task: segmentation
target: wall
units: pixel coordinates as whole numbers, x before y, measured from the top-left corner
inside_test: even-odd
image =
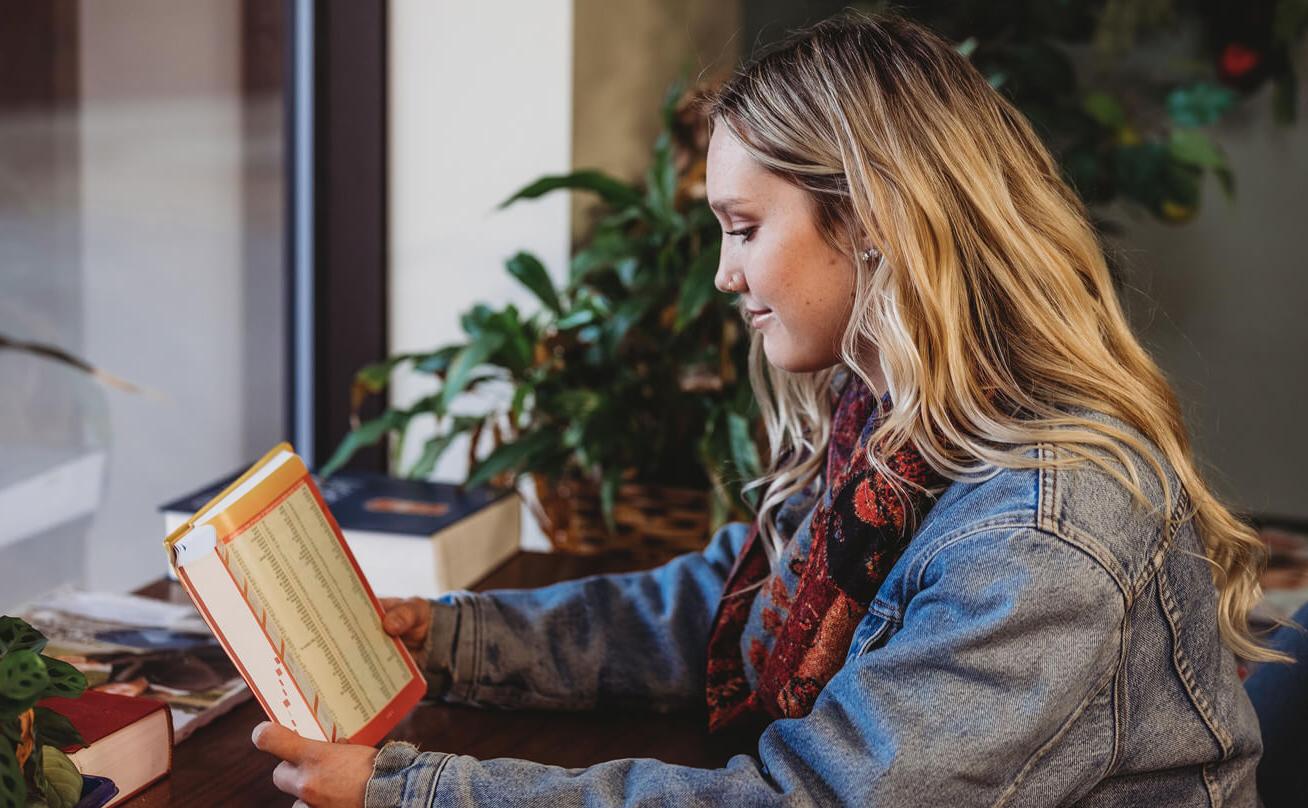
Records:
[[[565,276],[568,257],[569,211],[562,194],[496,211],[498,203],[540,175],[570,171],[572,87],[572,0],[543,0],[506,9],[494,4],[393,0],[390,9],[390,349],[394,352],[431,348],[460,339],[458,315],[479,300],[497,306],[512,300],[527,312],[535,309],[532,297],[503,271],[503,261],[520,249],[535,253],[558,279]],[[434,382],[414,376],[397,377],[391,392],[392,403],[405,404],[433,389]],[[460,480],[466,471],[466,448],[456,445],[436,470],[437,479]],[[407,468],[431,431],[414,429],[400,464]],[[543,536],[528,532],[527,544],[540,547]]]
[[[649,163],[652,145],[661,127],[660,108],[668,87],[679,77],[709,82],[722,78],[736,66],[742,52],[741,3],[694,0],[575,0],[573,106],[573,165],[579,168],[598,168],[629,181],[641,181]],[[584,234],[593,197],[577,194],[573,200],[573,234],[576,239]]]
[[[1126,262],[1131,289],[1124,296],[1139,334],[1176,387],[1207,479],[1230,502],[1248,511],[1308,518],[1308,474],[1302,462],[1308,455],[1308,427],[1302,419],[1303,404],[1308,398],[1308,267],[1303,248],[1304,189],[1308,187],[1308,120],[1283,130],[1272,123],[1269,87],[1239,115],[1218,125],[1213,135],[1226,151],[1237,182],[1237,200],[1228,204],[1212,176],[1205,181],[1202,208],[1194,220],[1177,227],[1148,218],[1132,219],[1119,207],[1113,217],[1124,225],[1124,233],[1111,241]],[[1300,118],[1308,114],[1308,92],[1299,92]]]

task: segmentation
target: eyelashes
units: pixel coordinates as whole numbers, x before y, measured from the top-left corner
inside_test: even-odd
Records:
[[[756,225],[739,230],[733,231],[725,231],[725,235],[729,236],[742,237],[742,243],[750,241],[758,227]]]

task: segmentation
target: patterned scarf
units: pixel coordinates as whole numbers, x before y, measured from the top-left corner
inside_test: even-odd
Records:
[[[878,403],[873,393],[851,373],[835,410],[827,456],[825,488],[812,513],[807,555],[797,546],[784,556],[777,575],[772,572],[756,526],[751,532],[727,580],[708,644],[707,698],[710,731],[753,725],[758,729],[775,718],[806,716],[825,683],[842,667],[855,630],[879,588],[911,538],[911,533],[935,500],[910,488],[908,512],[883,475],[871,468],[865,449],[890,408],[889,394]],[[933,491],[946,483],[910,445],[888,458],[887,465],[904,478]],[[761,638],[752,640],[748,654],[742,654],[742,640],[756,597],[764,597]],[[746,665],[754,675],[752,688]]]

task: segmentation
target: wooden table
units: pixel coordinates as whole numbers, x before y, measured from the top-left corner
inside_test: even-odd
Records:
[[[410,741],[424,750],[453,752],[483,758],[512,757],[568,767],[580,767],[624,757],[648,757],[685,765],[719,768],[740,748],[740,741],[708,737],[703,713],[670,714],[605,712],[576,713],[486,710],[423,701],[388,737]],[[125,804],[135,808],[170,805],[205,806],[290,806],[294,800],[272,786],[272,771],[278,760],[253,748],[249,733],[266,717],[256,701],[250,700],[204,727],[175,748],[173,774]],[[477,590],[533,587],[594,573],[623,571],[635,568],[628,560],[521,552],[473,587]],[[190,602],[179,585],[162,579],[139,590],[140,594],[176,602]]]

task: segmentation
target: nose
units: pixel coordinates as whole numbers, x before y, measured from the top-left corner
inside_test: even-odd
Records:
[[[715,287],[721,292],[730,294],[744,292],[746,288],[744,273],[729,257],[727,250],[724,245],[714,280]]]

